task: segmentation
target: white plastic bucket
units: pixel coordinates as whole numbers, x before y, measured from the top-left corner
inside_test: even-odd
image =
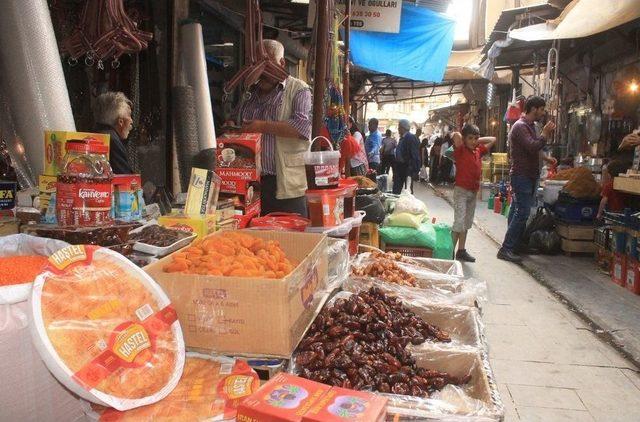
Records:
[[[543,199],[544,203],[551,205],[555,204],[557,202],[558,198],[560,192],[566,184],[567,182],[566,180],[562,181],[558,180],[546,180],[543,190]]]
[[[340,175],[339,161],[341,155],[339,151],[334,151],[331,143],[326,137],[318,136],[312,140],[309,146],[309,150],[304,154],[305,168],[306,171],[308,190],[335,188],[339,186]],[[317,139],[326,141],[330,149],[329,151],[312,151],[311,149]]]

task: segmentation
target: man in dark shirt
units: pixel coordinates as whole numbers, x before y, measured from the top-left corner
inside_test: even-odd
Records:
[[[399,121],[399,129],[400,139],[395,150],[395,162],[393,180],[393,194],[400,194],[408,176],[414,177],[417,173],[420,167],[419,142],[415,135],[410,132],[410,122],[404,119]],[[411,183],[411,192],[412,190],[413,181]]]
[[[130,174],[134,173],[130,165],[125,144],[131,130],[133,121],[131,115],[131,101],[121,92],[107,92],[96,97],[94,108],[94,116],[96,124],[94,131],[98,133],[110,134],[110,163],[114,174]]]
[[[539,175],[539,153],[546,144],[546,140],[553,134],[556,125],[550,121],[544,126],[540,138],[536,134],[534,122],[545,116],[545,100],[537,95],[528,98],[525,104],[525,113],[513,126],[509,134],[509,142],[511,162],[511,169],[510,173],[513,198],[508,219],[508,228],[502,246],[497,255],[499,259],[515,262],[520,262],[522,258],[513,252],[519,244],[527,223],[533,201],[533,195]]]

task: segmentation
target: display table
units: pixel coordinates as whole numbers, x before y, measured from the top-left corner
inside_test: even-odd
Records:
[[[614,177],[614,189],[618,191],[636,195],[640,195],[640,178],[632,177]]]

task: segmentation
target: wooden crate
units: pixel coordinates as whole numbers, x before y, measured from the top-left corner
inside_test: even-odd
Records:
[[[634,178],[628,177],[614,177],[614,189],[620,191],[636,195],[640,195],[640,179],[633,177]]]
[[[363,222],[360,228],[360,234],[359,243],[365,245],[371,246],[376,248],[380,248],[378,225],[374,223],[368,222]]]
[[[558,224],[556,231],[562,238],[572,240],[587,240],[594,241],[594,226],[572,225],[562,224]]]
[[[592,254],[596,251],[597,247],[593,241],[585,240],[573,240],[562,238],[561,245],[562,251],[569,255],[576,254]]]

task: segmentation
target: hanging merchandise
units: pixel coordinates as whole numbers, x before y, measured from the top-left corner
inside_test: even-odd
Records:
[[[334,149],[339,150],[342,142],[347,134],[348,129],[346,122],[346,115],[343,104],[343,98],[341,92],[336,85],[330,84],[328,88],[328,94],[325,100],[325,116],[324,120],[330,135],[330,136]]]
[[[521,117],[522,111],[518,103],[516,95],[516,90],[514,87],[513,92],[512,101],[509,105],[505,115],[505,120],[511,123],[515,122]]]
[[[128,15],[124,7],[124,0],[86,0],[76,31],[62,42],[62,51],[69,56],[69,63],[73,64],[84,55],[86,66],[92,66],[97,59],[98,68],[103,69],[105,60],[113,59],[111,65],[114,69],[120,66],[119,58],[125,54],[135,54],[147,48],[149,43],[153,38],[153,33],[139,30],[136,23]]]
[[[238,85],[242,83],[242,88],[244,92],[261,78],[265,78],[278,83],[284,81],[289,75],[283,67],[279,66],[270,60],[264,48],[263,43],[262,29],[263,25],[259,2],[258,0],[246,0],[246,13],[244,37],[245,41],[245,54],[244,67],[238,72],[225,84],[224,89],[225,96],[228,96]]]

